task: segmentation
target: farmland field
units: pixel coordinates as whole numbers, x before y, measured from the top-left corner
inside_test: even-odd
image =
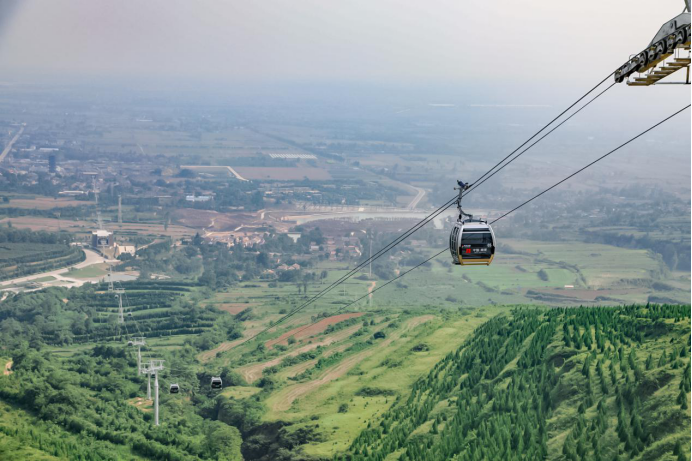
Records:
[[[90,221],[59,220],[61,219],[27,216],[21,216],[17,217],[0,219],[0,224],[6,225],[9,220],[14,227],[30,229],[34,231],[47,231],[51,232],[66,231],[85,236],[91,233],[95,226],[94,222]],[[187,227],[175,225],[171,225],[166,229],[164,224],[132,223],[125,222],[121,225],[115,224],[119,232],[128,233],[134,233],[145,236],[156,236],[163,235],[178,238],[194,235],[194,230]]]
[[[23,196],[16,198],[8,194],[9,202],[4,203],[0,203],[0,209],[12,207],[15,208],[22,208],[43,210],[47,210],[55,208],[87,206],[92,204],[86,201],[75,200],[70,198],[64,197],[55,198],[53,197],[37,196],[30,198]]]
[[[305,178],[312,180],[327,180],[331,179],[331,175],[324,169],[307,167],[296,168],[284,167],[234,167],[242,176],[248,179],[265,180],[301,180]]]
[[[156,122],[141,122],[125,130],[116,129],[103,132],[98,136],[88,136],[81,139],[87,144],[100,149],[106,149],[118,152],[140,152],[147,155],[176,155],[184,162],[191,159],[202,158],[208,160],[217,161],[221,164],[229,158],[236,157],[251,156],[260,151],[266,154],[273,153],[300,153],[301,151],[288,147],[282,143],[254,131],[240,127],[236,129],[230,129],[215,133],[201,133],[197,136],[181,131],[161,130]]]

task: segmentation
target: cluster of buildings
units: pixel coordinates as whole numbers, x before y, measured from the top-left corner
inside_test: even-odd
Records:
[[[328,254],[330,260],[338,260],[358,258],[362,255],[362,247],[359,239],[353,235],[343,237],[329,237],[320,245],[314,242],[310,243],[310,253],[316,253],[320,252]]]
[[[239,232],[238,230],[231,232],[206,232],[203,237],[211,243],[224,244],[230,248],[235,246],[250,247],[257,245],[261,245],[265,243],[265,232],[248,229],[247,231]],[[182,242],[185,244],[188,242]]]
[[[301,268],[300,264],[295,263],[291,265],[282,264],[280,265],[275,269],[278,271],[283,271],[300,270]]]

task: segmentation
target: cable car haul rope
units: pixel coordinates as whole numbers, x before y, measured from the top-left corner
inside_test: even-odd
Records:
[[[608,75],[517,148],[481,176],[473,185],[459,184],[460,188],[459,196],[451,199],[425,218],[343,276],[303,304],[287,314],[274,324],[245,340],[242,344],[259,336],[282,323],[351,277],[362,267],[378,259],[390,249],[397,245],[456,203],[459,210],[459,218],[450,235],[450,250],[455,264],[464,265],[490,265],[495,255],[496,240],[491,225],[500,220],[598,162],[687,109],[689,105],[683,108],[567,177],[489,223],[478,220],[474,222],[470,216],[465,216],[461,207],[462,192],[469,193],[503,169],[571,119],[618,83],[624,80],[623,73],[627,64]],[[651,44],[663,37],[666,27],[673,25],[678,28],[675,33],[663,39],[668,40],[666,51],[671,51],[682,45],[689,47],[690,31],[689,20],[690,2],[685,0],[686,11],[661,29]],[[519,152],[525,146],[602,85],[610,76],[615,76],[615,82],[602,91],[557,125],[523,150]],[[370,294],[407,274],[419,265],[375,289]],[[653,50],[656,60],[662,57],[658,50]],[[430,258],[431,259],[442,254],[444,250]],[[689,70],[689,58],[687,64]]]
[[[617,84],[628,79],[635,72],[651,71],[648,76],[636,78],[627,84],[638,86],[650,85],[684,67],[688,68],[688,85],[690,59],[676,56],[676,61],[656,70],[656,66],[681,49],[689,51],[690,37],[689,0],[687,0],[687,12],[677,16],[661,29],[648,48],[608,75],[472,183],[457,181],[458,195],[453,197],[406,231],[323,289],[270,325],[241,342],[238,347],[261,336],[282,324],[357,274],[359,270],[377,260],[454,205],[458,208],[458,216],[450,231],[449,246],[453,264],[461,266],[489,266],[496,256],[497,240],[492,225],[518,210],[577,175],[690,108],[689,104],[530,198],[490,222],[486,219],[476,219],[462,208],[462,199],[501,171],[589,106]],[[139,336],[129,341],[127,345],[138,346],[138,373],[148,375],[147,397],[151,400],[151,376],[155,379],[155,409],[154,424],[159,425],[158,403],[159,375],[164,369],[163,360],[149,359],[148,363],[142,363],[141,349],[146,343],[123,289],[114,290],[109,271],[109,291],[115,292],[119,302],[119,318],[117,330],[120,335],[120,324],[125,330],[126,336],[130,336],[123,312],[123,294],[128,312],[127,319],[133,322]],[[354,300],[339,307],[333,314],[338,314],[419,268],[446,252],[445,248]],[[188,372],[167,367],[170,374],[168,390],[171,395],[186,392],[187,383],[178,379],[181,375],[172,372]],[[550,127],[595,92],[612,76],[616,80],[550,129]],[[211,391],[220,391],[223,387],[222,377],[211,375],[209,383]],[[309,323],[294,331],[290,336],[294,336],[315,324]]]
[[[389,250],[403,241],[433,220],[457,202],[458,197],[456,195],[399,236],[362,262],[302,304],[286,314],[275,323],[247,338],[241,344],[251,341],[283,323],[356,274],[361,268],[383,256]],[[599,93],[560,123],[531,143],[536,138],[555,122],[595,91],[614,74],[610,73],[584,94],[509,154],[480,177],[466,193],[468,194],[502,169],[539,143],[565,123],[584,109],[615,85],[612,84]]]
[[[637,139],[690,108],[690,104],[677,111],[566,177],[507,212],[489,223],[482,221],[466,221],[469,231],[473,225],[474,233],[487,234],[480,237],[473,236],[469,241],[471,250],[483,244],[491,248],[490,255],[475,265],[489,265],[494,257],[496,243],[492,225],[597,163],[621,149]],[[379,258],[384,253],[402,241],[422,227],[455,203],[460,201],[462,190],[458,196],[447,202],[374,255],[361,263],[348,273],[297,308],[286,315],[274,324],[246,339],[242,344],[250,341],[269,331],[300,311],[349,278],[356,271],[370,262]],[[474,265],[469,260],[463,263],[463,256],[455,255],[453,247],[459,249],[467,250],[463,238],[464,215],[460,210],[460,220],[455,225],[450,236],[450,250],[454,259],[462,259],[454,264],[466,265]],[[393,278],[364,295],[338,309],[335,314],[339,313],[429,262],[448,250],[443,249],[417,265]],[[613,86],[611,85],[568,118],[569,119]],[[459,187],[469,192],[480,185],[470,186],[460,182]],[[494,172],[494,174],[526,151],[522,151],[518,156],[514,158]],[[294,335],[308,328],[313,324],[309,324],[292,334]],[[511,156],[508,156],[492,168],[494,169]],[[546,128],[547,125],[536,134],[529,141]],[[567,120],[566,120],[545,135],[553,131]]]
[[[239,346],[255,339],[280,325],[352,277],[362,268],[375,261],[440,215],[456,203],[459,213],[458,218],[450,232],[449,249],[454,264],[464,266],[490,265],[495,257],[497,244],[492,225],[602,160],[689,108],[689,104],[605,154],[490,222],[474,218],[462,210],[462,198],[480,186],[535,146],[611,89],[616,83],[611,84],[547,132],[547,129],[599,88],[604,83],[615,74],[615,82],[621,81],[622,68],[608,75],[486,172],[471,185],[458,181],[459,193],[375,253],[360,263],[299,306],[293,309],[274,323],[242,341]],[[429,262],[448,250],[444,249],[357,299],[337,309],[336,313],[340,312]],[[211,377],[211,389],[220,389],[222,386],[221,377]],[[177,383],[172,383],[168,392],[177,393],[180,389]],[[299,333],[313,324],[309,324],[292,334]],[[685,38],[690,38],[688,32]]]

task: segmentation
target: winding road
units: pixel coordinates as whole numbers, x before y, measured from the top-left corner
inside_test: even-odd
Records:
[[[419,203],[424,197],[426,193],[424,189],[409,185],[409,186],[417,191],[417,195],[414,198],[409,204],[407,208],[411,210],[415,209]]]
[[[74,265],[46,272],[43,272],[4,281],[0,282],[0,290],[9,289],[5,287],[12,285],[25,282],[29,282],[33,280],[50,276],[62,281],[68,282],[80,286],[87,282],[82,280],[65,277],[64,274],[67,274],[72,268],[79,269],[92,265],[104,263],[108,261],[106,258],[91,250],[82,248],[86,256],[85,260]]]

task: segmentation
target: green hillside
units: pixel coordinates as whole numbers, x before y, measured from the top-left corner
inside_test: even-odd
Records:
[[[79,248],[70,244],[73,240],[71,235],[63,233],[35,232],[28,230],[2,226],[0,230],[0,280],[5,280],[60,268],[81,262],[85,259],[85,253]]]
[[[651,305],[615,308],[517,309],[488,321],[462,347],[439,362],[427,376],[416,383],[407,398],[402,398],[378,420],[372,421],[353,443],[348,453],[336,459],[363,460],[498,460],[531,459],[576,460],[682,460],[690,450],[690,335],[690,306]]]
[[[144,336],[151,338],[189,335],[201,341],[222,316],[227,320],[222,312],[215,309],[207,309],[198,305],[199,299],[195,297],[195,284],[183,282],[159,282],[130,282],[119,285],[127,290],[122,300],[127,322],[122,327],[116,323],[118,312],[118,299],[107,291],[107,285],[87,285],[71,290],[56,287],[41,291],[11,295],[0,305],[0,321],[4,327],[0,329],[0,340],[4,346],[16,346],[27,340],[54,346],[66,346],[107,341],[120,341],[129,336]],[[224,334],[218,341],[228,339]]]
[[[11,370],[0,376],[0,459],[59,459],[86,460],[157,459],[161,460],[240,459],[241,438],[237,428],[211,420],[206,413],[214,413],[216,396],[208,389],[209,375],[192,368],[200,347],[236,337],[240,332],[232,318],[213,308],[207,309],[192,303],[196,295],[194,286],[180,282],[134,282],[125,284],[127,312],[125,324],[121,327],[116,324],[117,300],[101,286],[87,285],[69,290],[61,288],[11,295],[0,304],[0,343],[5,353],[3,363],[11,362]],[[153,425],[152,402],[143,398],[147,383],[146,376],[138,374],[136,349],[127,345],[127,339],[141,332],[147,334],[147,345],[143,351],[143,359],[160,358],[167,364],[175,364],[176,369],[164,371],[161,378],[161,409],[166,421],[159,429]],[[173,376],[185,391],[178,395],[168,394],[167,387]],[[166,346],[172,340],[178,340],[180,346],[170,351]],[[226,370],[213,370],[229,382]]]

